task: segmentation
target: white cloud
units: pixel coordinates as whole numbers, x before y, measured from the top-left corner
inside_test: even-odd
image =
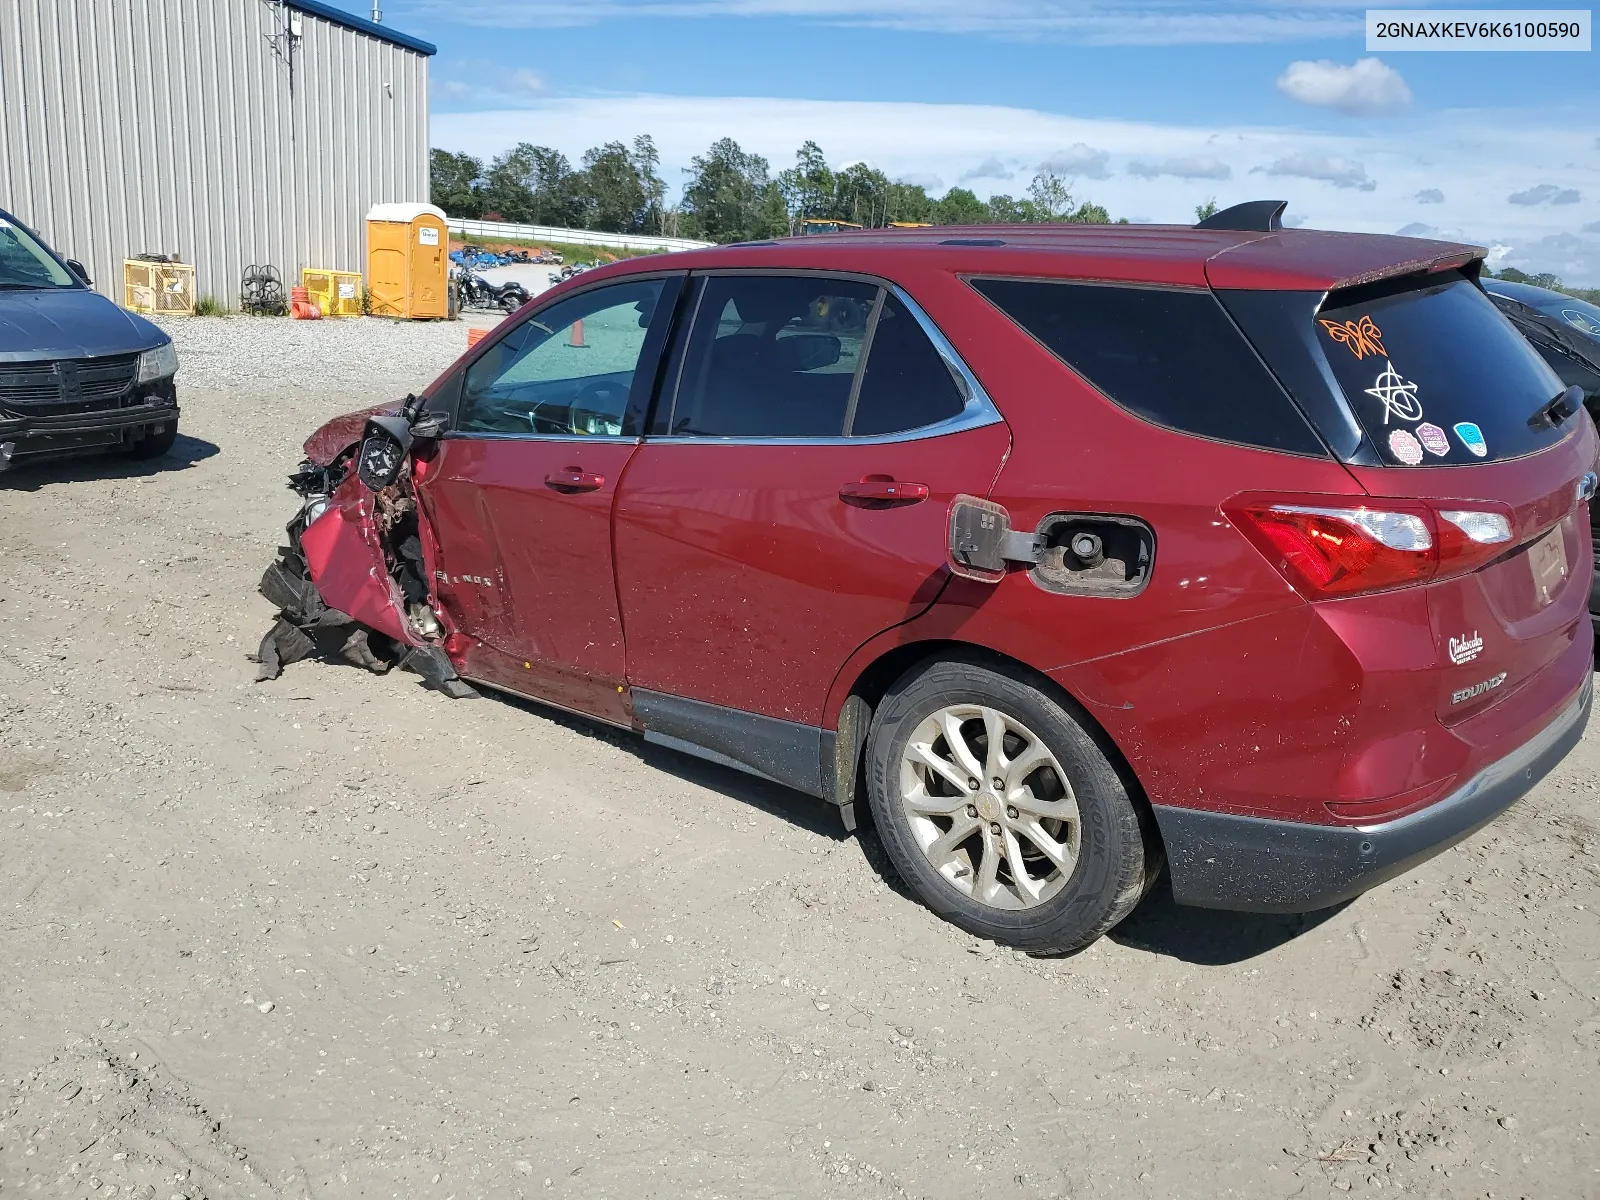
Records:
[[[1182,156],[1155,161],[1133,160],[1128,164],[1127,170],[1130,175],[1145,179],[1152,179],[1162,176],[1170,176],[1186,179],[1228,180],[1232,175],[1232,170],[1227,164],[1212,156]]]
[[[1600,233],[1600,219],[1586,224],[1581,227],[1583,232]]]
[[[1108,167],[1109,153],[1080,142],[1049,155],[1039,166],[1040,171],[1049,170],[1061,175],[1082,176],[1093,179],[1106,179],[1110,173]]]
[[[469,60],[445,60],[430,76],[430,91],[433,98],[451,104],[474,104],[492,106],[508,103],[519,104],[542,97],[549,91],[545,76],[529,68],[509,68],[489,61]]]
[[[1016,174],[1016,168],[1012,165],[992,155],[959,177],[962,183],[988,179],[1009,180]]]
[[[1435,227],[1419,222],[1412,222],[1395,231],[1398,236],[1413,237],[1435,237],[1439,232]]]
[[[1427,188],[1418,191],[1413,199],[1419,204],[1433,204],[1442,203],[1445,198],[1443,192],[1436,188]]]
[[[1375,115],[1393,112],[1405,108],[1411,101],[1411,92],[1400,74],[1379,59],[1369,57],[1360,59],[1348,66],[1326,60],[1292,62],[1277,81],[1277,88],[1288,97],[1304,104],[1331,109],[1352,116]]]
[[[394,4],[396,16],[419,23],[429,20],[503,28],[566,27],[645,19],[790,18],[818,24],[877,27],[1012,39],[1070,40],[1082,44],[1218,44],[1300,42],[1359,36],[1364,24],[1351,3],[1313,4],[1306,0],[1125,0],[1113,6],[1101,0],[894,0],[539,0],[411,0]]]
[[[1363,165],[1341,157],[1302,153],[1279,159],[1266,168],[1256,168],[1256,172],[1279,177],[1294,177],[1330,183],[1339,188],[1351,188],[1363,191],[1374,191],[1377,183],[1369,177]]]
[[[1507,198],[1512,205],[1531,206],[1544,204],[1565,205],[1578,203],[1581,199],[1581,193],[1575,188],[1562,188],[1548,184],[1541,184],[1510,194]]]
[[[676,196],[691,158],[725,135],[777,165],[788,164],[802,141],[816,139],[834,165],[862,160],[896,178],[958,180],[989,160],[1014,167],[1015,176],[963,182],[981,195],[1018,189],[1013,181],[1062,148],[1081,144],[1106,151],[1114,170],[1106,180],[1079,179],[1074,196],[1105,205],[1114,217],[1140,215],[1161,222],[1192,225],[1194,206],[1212,194],[1222,207],[1246,200],[1277,197],[1290,202],[1284,223],[1387,234],[1417,218],[1417,192],[1435,188],[1449,198],[1449,237],[1482,244],[1502,243],[1523,270],[1554,270],[1580,286],[1600,286],[1600,252],[1589,275],[1580,258],[1539,246],[1540,239],[1595,221],[1586,204],[1511,206],[1503,198],[1563,162],[1561,185],[1589,197],[1600,194],[1600,162],[1588,150],[1600,128],[1600,116],[1574,108],[1558,121],[1519,111],[1478,110],[1431,112],[1407,117],[1403,124],[1334,132],[1256,124],[1223,126],[1079,118],[1029,109],[994,106],[744,97],[612,95],[583,97],[535,97],[516,108],[504,102],[469,112],[435,111],[430,121],[434,145],[488,159],[521,141],[552,145],[576,161],[588,147],[649,132],[662,153],[662,174]],[[1191,158],[1212,157],[1232,171],[1222,183],[1167,175],[1145,180],[1122,169],[1129,163]],[[1330,168],[1347,183],[1341,188],[1325,176]]]

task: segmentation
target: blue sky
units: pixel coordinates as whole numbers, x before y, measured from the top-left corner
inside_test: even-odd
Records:
[[[1019,194],[1042,163],[1053,163],[1076,180],[1075,192],[1131,219],[1187,222],[1202,199],[1287,198],[1291,218],[1320,227],[1443,236],[1489,245],[1496,263],[1557,272],[1570,282],[1600,286],[1600,64],[1595,53],[1367,53],[1362,28],[1365,3],[1309,4],[1286,0],[1131,0],[1116,4],[1056,0],[387,0],[385,23],[439,44],[432,66],[433,144],[489,157],[521,140],[554,145],[576,159],[588,145],[649,132],[660,144],[669,184],[678,184],[690,157],[724,134],[786,167],[801,139],[818,140],[835,166],[859,159],[940,192],[953,185]],[[369,5],[338,0],[362,15]]]

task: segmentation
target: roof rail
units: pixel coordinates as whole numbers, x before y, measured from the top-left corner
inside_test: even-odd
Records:
[[[1226,230],[1258,232],[1277,232],[1282,228],[1281,217],[1288,203],[1284,200],[1261,200],[1241,203],[1222,210],[1198,222],[1194,227],[1198,229]]]

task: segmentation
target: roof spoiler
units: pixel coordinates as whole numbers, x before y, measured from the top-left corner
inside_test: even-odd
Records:
[[[1282,229],[1281,217],[1288,204],[1282,200],[1261,200],[1241,203],[1222,210],[1198,222],[1194,227],[1198,229],[1256,232],[1276,232]]]

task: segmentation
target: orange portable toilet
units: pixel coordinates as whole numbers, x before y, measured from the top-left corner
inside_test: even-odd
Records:
[[[433,205],[418,203],[385,203],[374,205],[367,217],[368,251],[367,281],[371,315],[418,319],[448,317],[449,239],[445,212]]]

